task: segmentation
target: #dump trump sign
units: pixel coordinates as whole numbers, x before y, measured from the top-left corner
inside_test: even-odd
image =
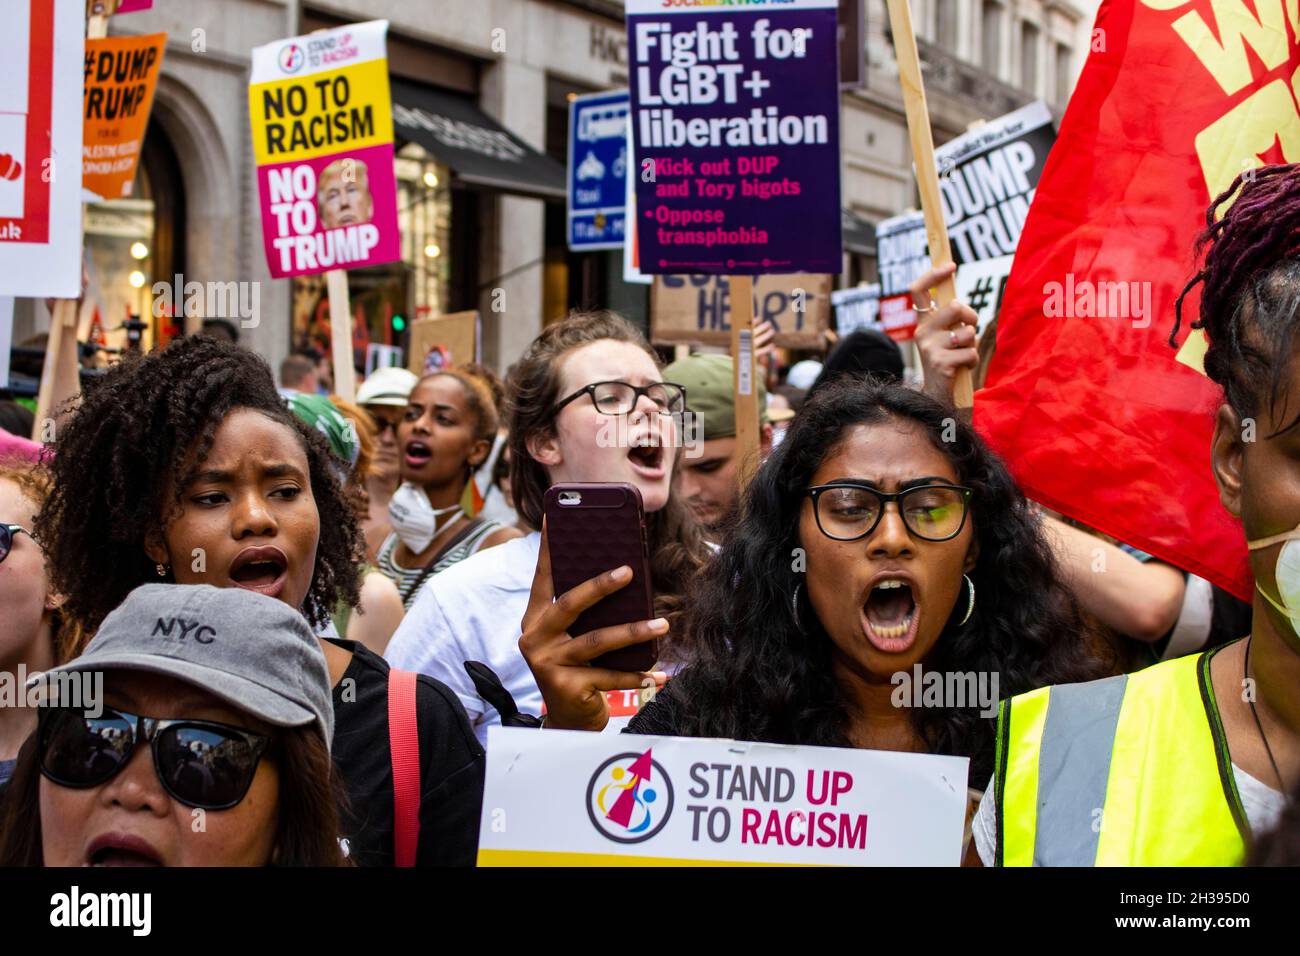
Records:
[[[277,278],[386,263],[401,258],[397,221],[392,118],[386,55],[387,21],[372,21],[278,41],[253,50],[249,102],[262,217],[264,244],[271,274]]]

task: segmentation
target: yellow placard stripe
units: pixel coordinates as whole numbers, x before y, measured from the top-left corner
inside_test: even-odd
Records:
[[[392,118],[386,59],[371,61],[308,76],[249,85],[249,103],[256,163],[260,166],[301,160],[393,142]],[[341,107],[337,103],[346,88],[346,100]]]
[[[694,859],[570,852],[479,849],[477,863],[478,867],[613,867],[760,867],[783,866],[813,866],[818,864],[787,864],[729,861],[718,861]]]

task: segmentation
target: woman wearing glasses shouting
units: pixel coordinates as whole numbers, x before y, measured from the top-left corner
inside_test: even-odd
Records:
[[[995,705],[1002,696],[1090,673],[1080,635],[1083,626],[1070,596],[1058,583],[1051,553],[1006,467],[949,408],[911,389],[870,379],[830,384],[804,406],[784,440],[747,489],[740,523],[692,591],[687,665],[629,725],[629,732],[936,753],[971,757],[971,780],[983,785],[992,769]],[[602,690],[639,687],[646,674],[606,672],[585,665],[593,656],[652,637],[647,621],[570,641],[567,629],[579,612],[624,584],[613,571],[584,583],[551,604],[548,568],[543,560],[519,645],[546,699],[548,728],[601,729],[608,718]],[[916,685],[917,668],[943,676],[942,687],[964,687],[963,699],[935,699]]]
[[[639,332],[613,312],[576,313],[541,332],[515,366],[507,383],[506,415],[510,433],[511,485],[518,515],[536,529],[541,528],[543,495],[552,484],[563,482],[627,482],[639,488],[646,514],[656,612],[670,624],[656,636],[664,637],[684,606],[683,596],[709,552],[688,510],[670,494],[679,444],[678,427],[684,405],[683,389],[663,381],[656,356]],[[389,644],[386,655],[392,666],[433,675],[457,691],[482,742],[488,725],[502,722],[501,710],[538,714],[542,698],[518,647],[519,624],[527,607],[538,560],[540,534],[536,531],[463,561],[430,579]],[[505,687],[484,686],[485,697],[465,669],[465,661],[485,662]]]
[[[336,802],[341,787],[329,755],[334,721],[327,663],[307,621],[281,601],[240,589],[158,584],[139,587],[107,617],[82,656],[42,677],[38,732],[23,746],[0,826],[0,866],[343,866]]]

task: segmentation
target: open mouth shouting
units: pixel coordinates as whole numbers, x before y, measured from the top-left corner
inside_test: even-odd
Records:
[[[412,440],[404,448],[404,459],[407,466],[413,469],[419,469],[432,460],[433,456],[432,448],[424,442],[419,440]]]
[[[288,558],[278,547],[263,547],[247,548],[239,553],[230,566],[229,577],[236,586],[278,598],[283,590],[287,576]]]
[[[85,865],[93,867],[129,867],[162,866],[162,857],[146,840],[127,834],[108,833],[95,838],[87,847]]]
[[[919,607],[914,582],[911,578],[894,572],[880,574],[873,580],[871,589],[862,607],[861,617],[864,634],[872,645],[884,653],[902,653],[910,647],[916,639],[919,621]]]
[[[644,478],[651,480],[657,480],[663,478],[665,474],[663,449],[659,444],[634,446],[629,449],[628,456],[635,473]]]

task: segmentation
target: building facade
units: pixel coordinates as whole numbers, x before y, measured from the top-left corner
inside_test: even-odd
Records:
[[[247,87],[251,48],[283,37],[364,19],[387,18],[398,143],[399,206],[404,237],[403,261],[390,267],[350,272],[353,309],[360,329],[353,343],[404,344],[403,331],[414,318],[473,309],[481,312],[482,361],[504,371],[543,325],[574,307],[607,306],[646,322],[647,287],[623,284],[620,252],[572,254],[565,248],[565,208],[555,178],[567,145],[568,100],[572,95],[628,85],[622,4],[616,0],[354,0],[344,3],[295,0],[167,0],[146,12],[114,17],[110,33],[169,33],[165,58],[133,199],[89,207],[87,217],[88,294],[109,344],[122,344],[121,320],[134,311],[149,325],[145,341],[162,341],[179,330],[180,320],[158,313],[157,283],[246,283],[255,291],[257,316],[207,314],[239,324],[241,341],[275,364],[293,347],[318,337],[326,312],[320,280],[271,280],[265,263],[249,125]],[[1039,97],[1061,110],[1086,55],[1094,12],[1066,0],[912,0],[936,143]],[[866,83],[842,95],[842,191],[844,206],[859,227],[847,248],[840,286],[874,277],[872,224],[917,204],[910,150],[884,0],[865,0]],[[516,181],[480,174],[463,149],[524,154]],[[26,301],[17,309],[14,342],[36,341],[49,324],[44,304]],[[457,132],[462,153],[446,149],[448,129]]]

